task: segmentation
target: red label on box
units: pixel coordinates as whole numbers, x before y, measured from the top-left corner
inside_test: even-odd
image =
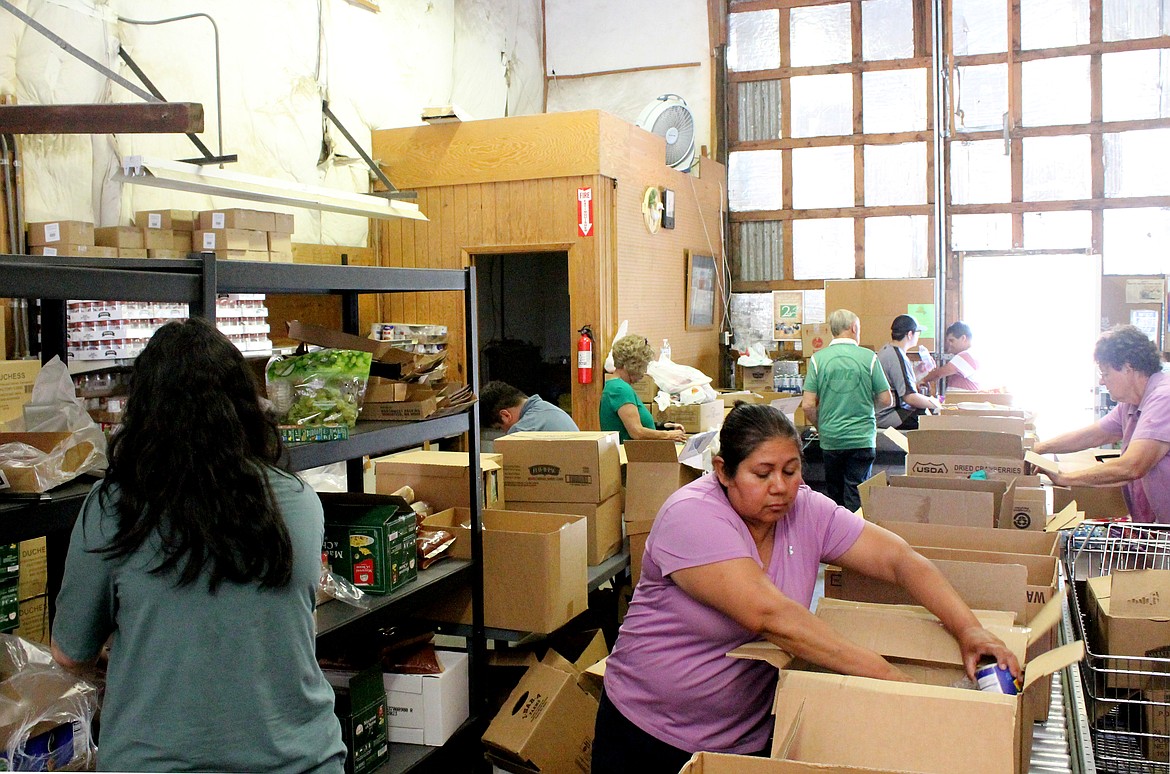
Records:
[[[354,563],[353,568],[353,582],[357,585],[373,585],[375,582],[375,566],[373,558],[369,558]]]

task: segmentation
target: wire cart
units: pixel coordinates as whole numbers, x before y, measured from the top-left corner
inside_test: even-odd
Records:
[[[1093,757],[1098,771],[1125,774],[1170,774],[1170,621],[1141,623],[1158,638],[1164,626],[1165,636],[1153,649],[1130,655],[1106,654],[1101,632],[1093,617],[1088,585],[1089,580],[1124,570],[1170,569],[1170,528],[1157,525],[1138,525],[1127,522],[1085,522],[1072,533],[1065,544],[1064,564],[1066,579],[1073,592],[1069,596],[1074,634],[1086,643],[1086,657],[1079,667]]]

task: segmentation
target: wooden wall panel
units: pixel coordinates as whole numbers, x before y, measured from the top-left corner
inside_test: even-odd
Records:
[[[338,296],[319,294],[269,294],[265,303],[269,310],[270,337],[276,346],[288,346],[296,343],[287,337],[287,322],[293,319],[333,328],[341,328],[341,301]],[[294,263],[340,264],[344,254],[351,265],[375,265],[375,250],[367,247],[335,246],[293,243]],[[361,296],[359,304],[359,323],[363,334],[368,333],[368,327],[378,317],[378,303],[376,295]]]
[[[646,336],[657,352],[664,337],[670,340],[673,360],[698,368],[718,382],[721,373],[718,334],[723,309],[717,309],[715,330],[685,331],[686,249],[715,256],[721,272],[724,266],[721,242],[721,204],[725,187],[725,170],[720,165],[704,161],[699,179],[647,160],[633,166],[619,184],[616,192],[617,254],[617,318],[629,320],[629,330]],[[675,228],[650,234],[643,221],[641,206],[643,191],[650,185],[669,188],[675,192]]]

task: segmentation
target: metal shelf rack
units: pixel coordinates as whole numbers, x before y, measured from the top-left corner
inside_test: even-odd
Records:
[[[358,334],[358,296],[363,293],[428,292],[461,292],[464,297],[468,374],[473,391],[478,392],[476,287],[475,270],[429,270],[356,266],[277,264],[240,261],[218,261],[208,254],[197,258],[154,260],[0,254],[0,284],[7,296],[41,301],[41,360],[67,356],[65,302],[69,299],[181,302],[189,304],[191,314],[214,319],[217,293],[282,293],[339,295],[342,300],[342,328],[347,332]],[[486,640],[483,622],[482,527],[480,508],[478,404],[465,412],[420,422],[361,422],[348,440],[288,445],[285,454],[290,468],[300,470],[346,460],[350,490],[362,491],[362,456],[389,452],[467,432],[470,467],[471,562],[449,560],[421,573],[417,582],[393,594],[376,598],[369,609],[352,608],[334,600],[319,608],[319,637],[329,636],[356,622],[386,621],[408,614],[425,600],[457,585],[470,584],[472,592],[472,629],[469,639],[471,717],[465,727],[475,727],[486,712]],[[56,596],[70,530],[91,483],[77,480],[43,496],[0,500],[0,542],[12,542],[45,535],[49,546],[50,596]],[[415,771],[440,748],[392,745],[390,760],[379,770],[381,774]]]

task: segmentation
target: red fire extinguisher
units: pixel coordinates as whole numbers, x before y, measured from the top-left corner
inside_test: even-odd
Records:
[[[579,384],[590,384],[593,380],[593,350],[594,346],[592,330],[587,325],[579,330],[580,335],[577,342],[577,376]]]

